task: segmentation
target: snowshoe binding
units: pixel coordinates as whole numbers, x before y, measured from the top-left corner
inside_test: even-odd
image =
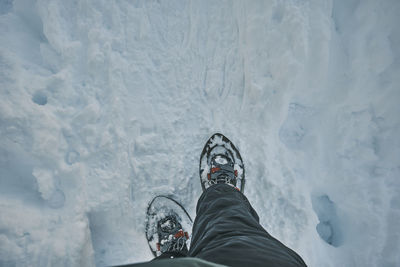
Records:
[[[146,236],[151,250],[154,256],[157,257],[164,253],[174,252],[180,254],[187,254],[190,242],[189,233],[191,230],[193,221],[187,212],[181,204],[169,196],[156,196],[150,203],[147,210],[146,231]]]
[[[200,164],[199,169],[200,179],[203,191],[214,184],[225,183],[235,187],[243,193],[244,192],[245,178],[245,174],[244,165],[240,153],[230,140],[220,133],[212,135],[205,145],[200,157]]]

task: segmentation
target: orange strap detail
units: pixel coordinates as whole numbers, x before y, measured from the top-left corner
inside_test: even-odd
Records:
[[[184,234],[183,230],[179,230],[174,236],[176,238],[183,237],[184,235]]]
[[[220,170],[220,168],[218,167],[213,168],[211,169],[211,173],[214,173]]]
[[[176,238],[183,237],[185,236],[188,240],[189,238],[189,236],[187,232],[184,232],[182,229],[178,231],[174,236]]]

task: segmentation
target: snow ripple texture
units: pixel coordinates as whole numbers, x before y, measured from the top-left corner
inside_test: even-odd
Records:
[[[239,147],[246,167],[246,194],[260,216],[261,224],[273,235],[298,252],[310,266],[400,266],[400,180],[400,29],[399,24],[400,2],[396,0],[256,1],[128,1],[0,0],[0,266],[99,266],[146,261],[153,258],[145,240],[144,223],[147,204],[157,194],[173,194],[195,218],[195,204],[201,192],[198,174],[199,155],[206,140],[215,132],[222,132]]]

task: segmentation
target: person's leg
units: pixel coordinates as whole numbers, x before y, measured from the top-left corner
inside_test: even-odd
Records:
[[[193,227],[191,244],[188,256],[196,257],[213,262],[230,266],[306,266],[300,256],[267,233],[259,223],[259,217],[245,196],[233,187],[226,184],[216,184],[204,191],[197,204],[196,212],[197,214]]]

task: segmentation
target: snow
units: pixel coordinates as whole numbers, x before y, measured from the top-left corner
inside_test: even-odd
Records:
[[[400,2],[396,0],[253,1],[126,1],[1,0],[0,8],[0,266],[100,266],[146,261],[152,258],[144,233],[146,205],[157,194],[174,194],[194,218],[196,202],[201,193],[198,169],[200,151],[207,140],[215,131],[225,134],[240,150],[246,169],[246,195],[260,216],[261,224],[274,236],[299,253],[309,266],[400,266],[400,232],[400,138],[400,30],[399,26]]]

